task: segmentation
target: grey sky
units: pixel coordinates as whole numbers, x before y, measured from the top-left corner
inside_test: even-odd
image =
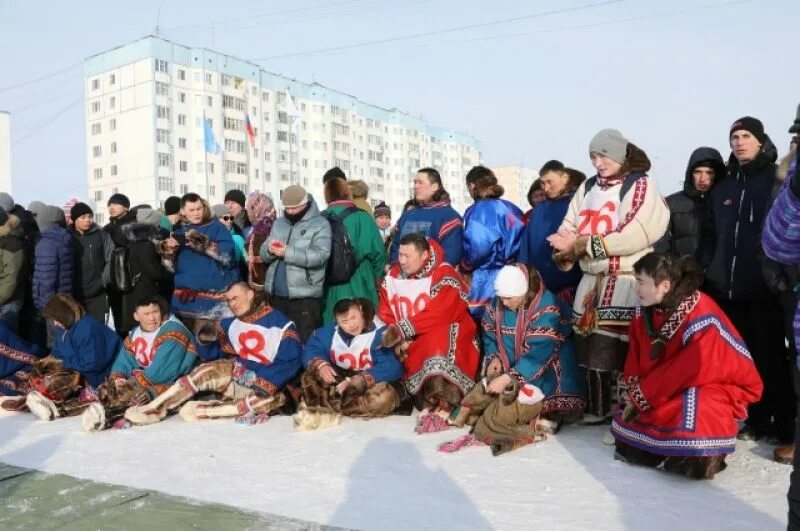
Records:
[[[783,156],[788,146],[788,129],[800,98],[800,70],[797,66],[796,34],[800,29],[800,3],[796,0],[757,0],[738,2],[719,0],[627,0],[565,13],[330,52],[257,61],[266,69],[306,81],[314,80],[375,104],[407,110],[436,124],[473,134],[481,140],[487,165],[525,164],[536,168],[552,157],[585,171],[591,170],[587,150],[591,136],[602,127],[616,127],[647,152],[654,164],[652,173],[665,193],[678,189],[690,151],[701,145],[714,146],[728,158],[727,129],[732,120],[747,114],[760,118]],[[59,204],[72,196],[86,198],[86,173],[82,65],[41,82],[10,91],[1,89],[74,65],[86,57],[153,33],[160,5],[162,37],[190,46],[205,47],[246,59],[264,58],[477,24],[597,3],[602,0],[535,1],[425,0],[178,1],[140,0],[135,2],[0,0],[0,109],[12,111],[12,168],[16,200],[26,204],[35,198]]]

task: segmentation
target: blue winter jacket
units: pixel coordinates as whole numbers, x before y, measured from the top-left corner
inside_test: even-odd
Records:
[[[477,201],[466,210],[464,217],[464,226],[462,270],[473,273],[469,295],[469,303],[470,313],[477,318],[482,317],[485,306],[495,296],[494,281],[500,269],[516,260],[524,226],[522,222],[523,213],[516,205],[500,198],[485,198]]]
[[[121,341],[116,332],[98,321],[90,315],[86,314],[73,324],[69,329],[65,329],[57,327],[55,333],[55,341],[52,352],[53,356],[62,360],[65,369],[73,370],[81,373],[90,385],[96,388],[106,380],[113,362],[121,347]]]
[[[71,236],[67,229],[59,226],[54,226],[41,233],[41,238],[35,247],[35,258],[32,282],[32,291],[34,303],[38,310],[42,310],[50,298],[57,293],[73,294],[74,263]]]
[[[397,222],[397,233],[392,242],[390,257],[390,263],[396,264],[399,247],[399,243],[403,236],[410,233],[419,233],[436,241],[441,245],[445,254],[444,261],[455,267],[461,262],[462,256],[463,222],[461,217],[450,205],[448,199],[422,206],[417,206],[403,214]]]
[[[568,271],[561,271],[553,260],[553,249],[548,241],[547,237],[557,232],[565,216],[574,192],[555,199],[543,201],[532,212],[525,227],[522,237],[519,254],[519,261],[528,265],[532,265],[538,270],[547,289],[556,294],[566,288],[577,287],[582,275],[581,269],[577,263]]]

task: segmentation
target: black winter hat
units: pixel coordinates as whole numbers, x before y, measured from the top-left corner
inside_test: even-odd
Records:
[[[73,223],[82,216],[86,214],[94,214],[91,208],[87,204],[82,202],[78,202],[71,208],[70,213],[70,217]]]
[[[180,197],[176,196],[170,196],[165,200],[164,205],[164,211],[166,216],[177,214],[180,212],[181,206],[181,201]]]
[[[735,131],[744,130],[749,132],[762,144],[766,141],[766,136],[762,122],[754,117],[746,116],[735,121],[731,126],[729,134],[729,138]]]
[[[236,189],[232,189],[226,193],[224,198],[224,202],[233,201],[239,204],[243,208],[245,207],[246,199],[245,194],[240,190]]]
[[[334,167],[327,170],[323,176],[323,184],[325,184],[330,180],[336,178],[340,178],[347,181],[346,175],[343,170],[337,166]]]
[[[130,201],[128,197],[123,194],[117,193],[111,196],[107,202],[107,206],[110,206],[112,204],[117,204],[122,206],[127,209],[131,208],[130,207]]]

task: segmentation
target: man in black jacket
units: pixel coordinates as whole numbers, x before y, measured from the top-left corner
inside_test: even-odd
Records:
[[[108,309],[108,304],[106,287],[110,281],[110,263],[114,245],[110,237],[105,231],[101,230],[93,220],[94,214],[90,207],[84,203],[78,202],[72,208],[70,214],[73,224],[70,230],[73,241],[73,255],[75,260],[73,288],[75,299],[85,308],[87,313],[103,324],[106,320],[106,316]]]
[[[732,124],[730,131],[730,144],[732,151],[728,164],[728,176],[716,185],[711,193],[709,215],[704,225],[698,257],[706,272],[705,288],[729,317],[742,336],[764,383],[764,391],[760,402],[750,405],[747,423],[738,436],[742,439],[759,439],[765,435],[774,443],[790,443],[794,434],[794,405],[789,356],[785,345],[782,308],[777,298],[766,286],[759,261],[760,235],[770,202],[770,197],[776,178],[777,151],[758,119],[744,116]]]
[[[123,230],[125,226],[136,222],[136,214],[130,210],[130,199],[123,194],[115,193],[108,199],[107,206],[109,217],[109,221],[103,229],[110,237],[115,248],[128,247],[130,244]],[[122,338],[126,337],[132,325],[130,317],[126,319],[123,313],[123,299],[125,295],[115,285],[111,274],[111,281],[108,287],[108,294],[110,306],[114,319],[115,329]]]
[[[670,195],[666,200],[670,211],[670,220],[666,234],[656,246],[657,251],[670,253],[677,256],[688,255],[694,256],[699,245],[703,224],[708,214],[710,192],[714,185],[726,175],[727,171],[723,160],[718,150],[708,147],[699,147],[691,154],[686,170],[683,190]]]

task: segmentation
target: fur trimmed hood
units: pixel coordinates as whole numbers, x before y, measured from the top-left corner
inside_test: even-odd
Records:
[[[47,319],[57,321],[68,329],[85,315],[85,311],[77,301],[70,295],[61,293],[57,293],[50,298],[42,311],[42,316]]]
[[[628,144],[626,157],[624,163],[620,169],[619,174],[623,176],[636,172],[640,172],[647,173],[651,168],[651,162],[644,151],[633,143],[629,142]]]
[[[0,226],[0,237],[5,237],[11,235],[22,235],[21,221],[20,218],[13,214],[9,213],[7,222]]]
[[[324,195],[326,203],[330,204],[335,201],[348,200],[353,201],[353,195],[347,181],[340,178],[334,178],[327,181],[324,186]]]
[[[122,230],[123,234],[130,243],[144,241],[159,240],[161,233],[160,228],[147,223],[136,222],[123,225]]]
[[[354,180],[350,181],[347,181],[351,193],[353,198],[361,198],[366,199],[368,198],[369,188],[368,184],[362,180]]]
[[[499,184],[495,184],[481,185],[481,183],[476,183],[473,193],[475,199],[497,199],[503,196],[505,191],[503,187]]]

